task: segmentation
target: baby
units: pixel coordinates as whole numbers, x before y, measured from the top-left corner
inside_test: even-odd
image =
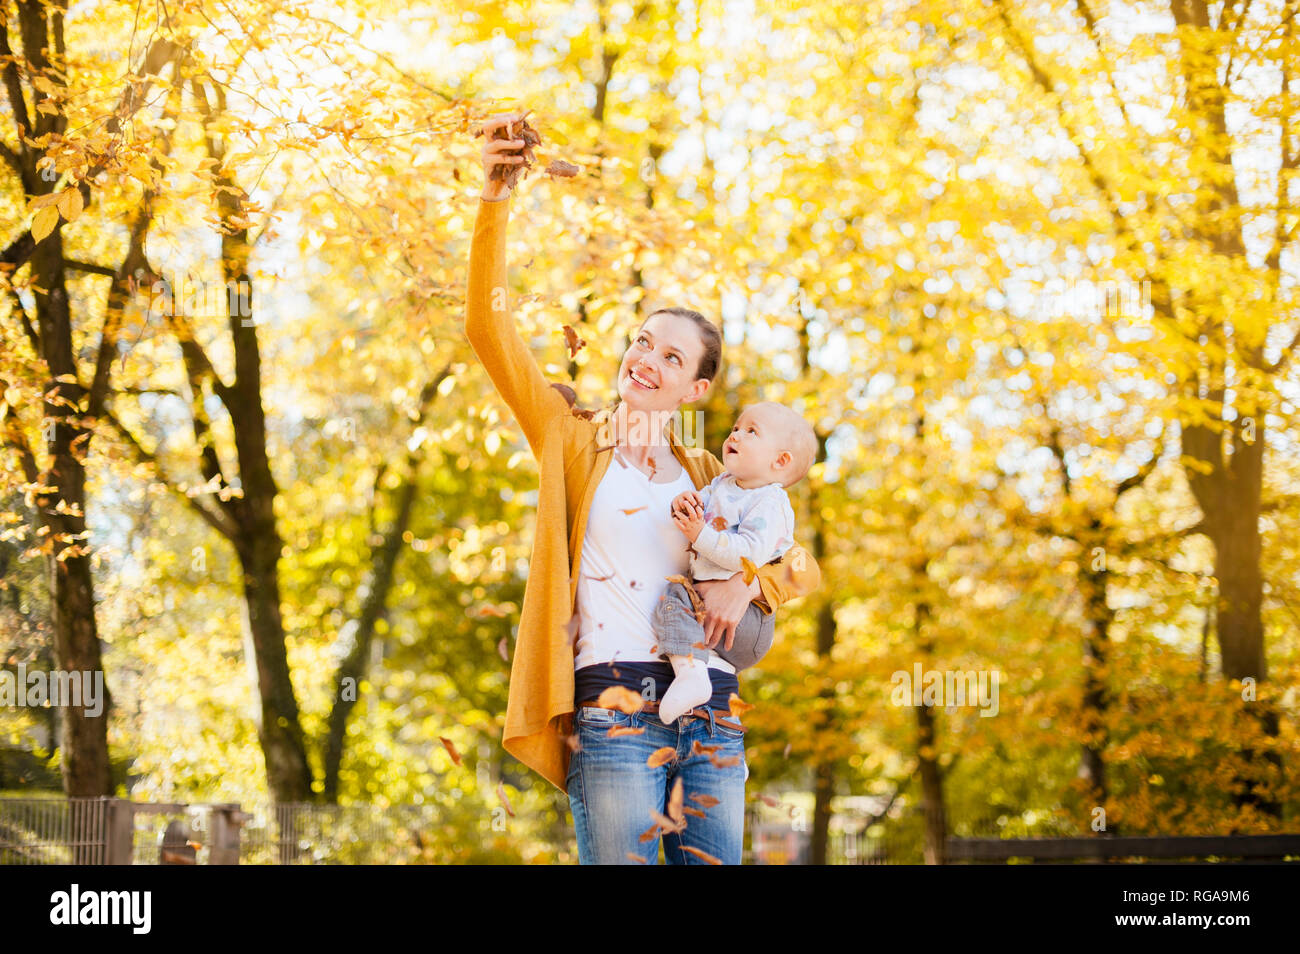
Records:
[[[815,460],[818,442],[811,426],[793,410],[772,402],[761,402],[745,408],[723,446],[724,472],[699,492],[689,491],[676,496],[671,505],[673,520],[692,545],[691,574],[693,580],[725,580],[744,569],[743,557],[757,568],[782,556],[793,543],[794,516],[786,490],[804,477]],[[697,617],[688,587],[676,581],[670,584],[657,606],[652,621],[660,652],[666,653],[676,675],[659,702],[659,718],[666,726],[690,709],[708,701],[712,694],[703,626]],[[728,651],[721,641],[713,650],[739,670],[756,664],[771,647],[774,636],[774,618],[752,601],[735,629],[733,647]]]

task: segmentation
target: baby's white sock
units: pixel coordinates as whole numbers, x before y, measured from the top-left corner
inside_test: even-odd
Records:
[[[668,655],[676,676],[660,700],[659,718],[666,725],[670,725],[685,712],[707,701],[712,695],[712,687],[707,670],[707,664],[692,655]]]

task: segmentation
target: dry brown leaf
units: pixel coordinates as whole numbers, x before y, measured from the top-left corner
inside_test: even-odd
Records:
[[[716,806],[720,803],[719,799],[709,794],[693,794],[688,797],[707,808]]]
[[[452,759],[454,764],[458,766],[462,764],[460,756],[451,740],[440,736],[440,740]]]
[[[641,856],[633,852],[629,851],[626,852],[626,856],[629,860],[633,860],[641,864],[647,864],[646,860]]]
[[[564,177],[573,177],[580,171],[580,167],[565,160],[552,160],[545,171],[549,175]]]
[[[603,690],[597,700],[597,707],[615,709],[629,714],[637,712],[644,708],[645,700],[638,694],[623,686],[611,686]]]
[[[638,841],[644,843],[658,837],[662,828],[657,822],[639,836]]]
[[[730,714],[734,717],[738,717],[742,715],[746,712],[753,709],[754,705],[743,701],[734,691],[729,697],[729,708]]]
[[[510,817],[514,817],[515,813],[507,796],[502,783],[498,783],[497,789],[497,793],[507,813]]]
[[[507,639],[503,636],[500,640],[497,648],[499,654],[504,661],[509,662],[507,643]]]
[[[686,814],[696,816],[702,818],[707,818],[706,813],[690,806],[684,806],[682,810]]]
[[[703,607],[703,602],[694,586],[693,581],[679,574],[666,577],[664,578],[671,583],[681,583],[686,589],[692,605],[692,609],[695,613],[697,620],[702,619]]]
[[[650,809],[650,814],[661,828],[666,832],[675,833],[684,830],[685,826],[684,821],[680,824],[654,809]]]
[[[675,758],[676,752],[675,748],[671,746],[665,746],[658,749],[649,756],[646,763],[648,767],[655,768],[663,765],[671,761]]]
[[[682,845],[682,850],[690,853],[702,859],[708,863],[714,865],[722,865],[721,860],[716,857],[693,847]]]
[[[683,810],[683,780],[679,775],[670,793],[667,805],[667,814],[676,822],[684,826],[685,822]]]
[[[570,324],[563,324],[562,329],[564,334],[566,345],[570,354],[570,358],[574,357],[581,348],[585,346],[587,342],[579,336]]]
[[[639,735],[645,732],[644,727],[620,726],[611,726],[607,733],[607,737],[613,737]]]

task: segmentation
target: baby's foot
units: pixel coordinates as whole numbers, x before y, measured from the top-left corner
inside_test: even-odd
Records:
[[[712,687],[705,662],[690,655],[683,656],[669,655],[669,659],[673,666],[675,677],[660,701],[659,718],[663,724],[670,725],[685,712],[709,700],[712,695]]]

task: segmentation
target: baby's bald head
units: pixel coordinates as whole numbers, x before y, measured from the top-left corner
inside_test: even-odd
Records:
[[[803,479],[815,461],[818,449],[818,441],[812,426],[800,415],[790,408],[775,402],[765,401],[748,406],[743,412],[757,419],[771,441],[775,452],[789,452],[790,459],[781,476],[782,485],[788,488]]]

